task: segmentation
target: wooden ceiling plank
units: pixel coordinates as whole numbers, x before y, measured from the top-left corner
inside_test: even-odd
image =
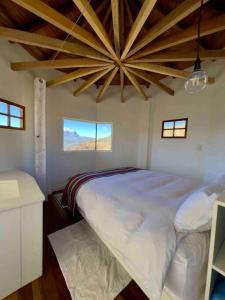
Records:
[[[122,0],[124,1],[124,5],[126,9],[127,16],[130,26],[132,27],[134,22],[130,7],[128,1],[129,0]]]
[[[114,43],[117,55],[119,56],[120,54],[120,34],[119,13],[119,0],[111,0],[112,14],[113,27],[114,37]]]
[[[134,62],[136,63],[141,62],[169,62],[190,61],[195,61],[196,59],[196,51],[194,50],[192,51],[185,52],[177,51],[165,51],[154,54],[147,56],[134,60],[130,59],[129,59],[125,61],[131,63]],[[200,54],[201,60],[210,60],[225,59],[225,51],[224,49],[214,50],[208,50],[200,49]]]
[[[116,67],[113,65],[109,67],[106,68],[108,69],[103,70],[98,72],[92,76],[86,81],[77,89],[74,92],[74,96],[78,96],[79,95],[87,89],[98,80],[108,73],[109,72],[114,68]]]
[[[39,0],[32,1],[28,0],[10,0],[17,4],[38,16],[50,23],[58,28],[74,37],[80,41],[86,44],[107,56],[108,56],[108,52],[104,48],[102,44],[98,41],[94,35],[84,29],[80,26],[76,24],[68,18],[63,15],[43,2]]]
[[[107,77],[107,78],[102,86],[96,99],[97,104],[98,103],[101,102],[104,95],[109,86],[116,74],[119,68],[117,67],[115,67],[109,74]]]
[[[153,75],[141,70],[140,70],[129,68],[129,71],[138,77],[150,83],[155,85],[168,94],[172,96],[174,96],[174,90],[173,90],[166,85],[161,82],[154,77]]]
[[[120,12],[119,16],[120,18],[119,22],[120,34],[120,48],[123,49],[125,42],[125,26],[124,21],[125,23],[124,16],[124,0],[120,0]]]
[[[124,91],[124,82],[125,78],[124,77],[124,73],[121,67],[120,68],[120,86],[121,98],[121,102],[123,103],[125,102]]]
[[[201,0],[185,0],[172,11],[164,17],[147,32],[144,36],[140,38],[131,50],[127,56],[128,57],[132,55],[148,44],[166,31],[175,25],[187,16],[189,15],[196,10],[201,6]],[[203,4],[209,1],[210,0],[203,0]]]
[[[121,66],[122,69],[125,74],[131,82],[141,96],[143,96],[146,102],[148,100],[148,96],[145,93],[143,89],[137,80],[135,76],[130,73],[125,66]]]
[[[110,53],[115,59],[119,59],[118,58],[112,46],[111,42],[107,33],[100,20],[95,12],[89,3],[88,0],[73,0],[73,1],[79,9],[88,22],[94,30],[97,35],[102,42]]]
[[[103,55],[97,51],[79,42],[68,42],[53,38],[52,38],[38,34],[32,33],[4,27],[0,26],[0,37],[10,41],[17,42],[23,44],[41,47],[67,53],[75,54],[81,56],[92,58],[105,61],[112,62]]]
[[[164,66],[156,64],[148,63],[136,63],[130,64],[125,63],[125,66],[132,68],[140,69],[142,70],[151,72],[165,75],[179,78],[183,78],[183,79],[187,78],[190,73],[191,72],[183,71],[185,70],[180,70]]]
[[[121,58],[123,61],[127,55],[134,42],[136,39],[144,24],[155,4],[157,0],[145,0],[135,21],[132,27],[126,42],[125,47],[122,54]]]
[[[97,7],[95,11],[98,16],[104,9],[105,9],[107,4],[109,4],[109,1],[111,0],[105,0],[101,1],[100,5]],[[88,26],[89,26],[89,24],[86,20],[86,18],[82,24],[82,27],[85,28]]]
[[[174,34],[168,35],[168,36],[164,38],[160,38],[159,40],[152,43],[132,56],[132,59],[134,59],[148,55],[168,48],[174,46],[190,41],[196,38],[197,38],[197,27],[198,26],[194,25],[190,27],[185,29],[180,32]],[[218,32],[224,30],[225,30],[225,14],[222,15],[206,21],[201,22],[201,37]]]
[[[91,68],[84,68],[86,69],[81,68],[77,70],[67,74],[65,74],[47,82],[47,87],[51,87],[63,84],[65,83],[82,77],[85,76],[107,69],[109,67],[95,67]]]
[[[108,66],[108,63],[92,59],[84,58],[76,58],[74,59],[67,59],[47,60],[38,61],[20,62],[15,62],[11,63],[11,69],[15,71],[42,70],[56,69],[75,68],[79,68],[83,67],[84,68],[93,67],[104,66]]]
[[[111,13],[112,10],[110,4],[107,9],[105,15],[104,13],[104,18],[102,22],[103,26],[105,26],[110,17]]]

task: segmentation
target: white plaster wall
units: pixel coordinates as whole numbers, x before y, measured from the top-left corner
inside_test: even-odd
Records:
[[[0,128],[0,172],[17,168],[26,171],[31,174],[34,174],[34,154],[33,131],[34,130],[33,123],[33,79],[32,75],[26,72],[15,72],[10,69],[10,61],[18,61],[30,59],[30,55],[25,52],[20,46],[0,40],[0,97],[17,103],[26,106],[26,130],[22,131]]]
[[[183,87],[183,80],[177,79],[176,80],[170,79],[165,80],[166,83],[175,89],[175,96],[171,97],[164,94],[153,89],[153,98],[151,106],[150,121],[150,129],[149,142],[150,146],[149,153],[149,168],[155,169],[196,178],[200,180],[210,180],[222,174],[225,174],[225,89],[224,85],[225,81],[225,62],[217,62],[202,65],[207,70],[210,76],[215,76],[216,80],[216,84],[209,86],[199,94],[191,95],[186,93]],[[189,122],[187,139],[161,139],[161,132],[162,120],[181,118],[183,117],[189,117]]]
[[[135,166],[146,167],[147,157],[147,149],[143,144],[147,145],[148,137],[148,116],[149,104],[144,102],[136,93],[133,89],[126,88],[126,93],[128,101],[124,104],[120,102],[120,92],[118,87],[110,87],[107,93],[105,100],[101,104],[96,104],[95,99],[98,91],[94,86],[89,88],[87,92],[77,97],[73,97],[73,91],[83,81],[79,80],[76,84],[72,82],[59,87],[48,89],[47,96],[47,171],[48,190],[54,190],[63,187],[68,177],[80,172],[91,170],[117,167],[130,165]],[[63,152],[63,142],[62,123],[63,117],[70,118],[98,121],[113,122],[113,148],[112,152]],[[56,72],[52,72],[52,74],[47,76],[43,74],[46,78],[59,76]],[[143,143],[141,147],[139,143]],[[146,148],[144,152],[142,148]]]

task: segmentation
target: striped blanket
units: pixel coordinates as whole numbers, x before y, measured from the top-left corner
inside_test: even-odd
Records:
[[[112,176],[114,175],[123,174],[140,170],[140,169],[132,167],[122,167],[124,168],[120,168],[108,170],[89,172],[78,174],[70,178],[63,192],[62,198],[62,202],[61,203],[63,208],[67,208],[71,211],[73,216],[75,215],[76,209],[77,208],[76,197],[81,186],[90,181],[98,178]]]

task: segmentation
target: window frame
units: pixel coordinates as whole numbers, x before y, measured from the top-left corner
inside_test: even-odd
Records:
[[[166,120],[162,121],[161,138],[164,139],[185,139],[187,138],[188,122],[188,118],[178,118],[180,119],[176,119]],[[174,135],[175,129],[184,129],[185,131],[185,135],[183,136],[176,136]],[[179,121],[185,121],[185,127],[183,128],[175,128],[175,123]],[[171,129],[166,129],[164,128],[164,124],[168,122],[173,122],[173,128]],[[164,136],[164,132],[168,130],[173,132],[173,135],[171,136]]]
[[[7,126],[1,125],[0,124],[0,128],[6,129],[21,130],[25,130],[26,128],[26,117],[25,106],[21,105],[11,101],[0,98],[0,102],[5,103],[7,106],[7,113],[1,113],[0,111],[0,115],[5,116],[6,116],[8,120],[8,124]],[[22,117],[20,117],[13,115],[10,114],[10,105],[14,106],[21,109],[22,111]],[[12,117],[18,119],[20,119],[22,122],[22,127],[19,127],[21,128],[11,126],[10,119]]]
[[[62,133],[63,131],[62,140],[62,148],[64,153],[69,153],[73,152],[77,153],[81,152],[82,153],[86,153],[91,152],[91,153],[95,152],[112,153],[113,151],[114,129],[113,131],[113,122],[105,121],[99,121],[99,122],[91,120],[75,118],[65,117],[63,117],[62,120]],[[70,120],[82,122],[92,123],[96,125],[96,130],[95,145],[95,149],[91,150],[65,150],[64,147],[64,122],[65,118],[66,120]],[[111,149],[109,150],[97,150],[97,124],[110,124],[112,125],[111,138]]]

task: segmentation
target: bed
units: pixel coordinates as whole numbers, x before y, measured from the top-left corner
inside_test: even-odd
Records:
[[[177,234],[174,228],[174,218],[179,207],[184,200],[198,185],[196,181],[160,172],[145,170],[134,170],[134,171],[93,179],[80,186],[76,196],[76,204],[79,211],[135,281],[151,300],[167,299],[194,300],[200,300],[204,289],[206,266],[209,244],[209,233]]]

